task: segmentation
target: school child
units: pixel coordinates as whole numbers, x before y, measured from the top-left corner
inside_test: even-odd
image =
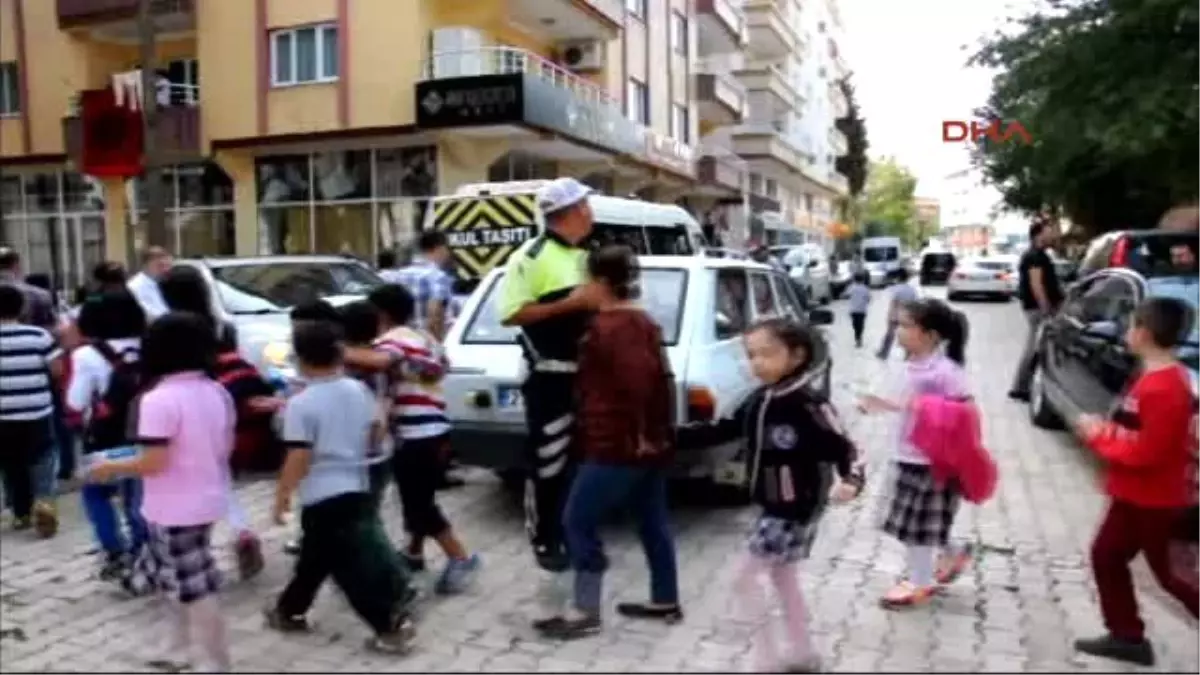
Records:
[[[863,338],[867,313],[871,299],[871,293],[868,283],[868,275],[863,271],[854,276],[853,281],[847,292],[850,318],[856,347],[862,348]]]
[[[674,539],[669,526],[666,479],[674,455],[671,374],[659,327],[638,303],[638,262],[631,248],[608,245],[589,254],[586,267],[599,304],[581,344],[575,385],[579,463],[566,500],[562,518],[574,579],[574,599],[565,615],[534,621],[534,627],[546,636],[562,639],[580,638],[599,632],[602,622],[602,585],[608,562],[599,530],[605,518],[623,507],[631,507],[639,522],[639,534],[650,572],[649,602],[624,602],[617,605],[617,612],[628,617],[674,623],[682,620]]]
[[[688,426],[680,432],[680,444],[699,432],[715,440],[744,435],[748,451],[748,484],[761,512],[750,533],[748,548],[735,585],[750,612],[763,612],[767,603],[759,580],[765,576],[772,590],[767,595],[778,597],[783,605],[783,628],[789,643],[789,654],[779,655],[773,622],[756,637],[757,666],[765,672],[818,672],[821,663],[812,643],[807,606],[797,578],[798,564],[809,556],[821,519],[830,500],[839,503],[854,499],[864,487],[864,473],[855,444],[848,437],[829,401],[804,385],[819,338],[811,330],[780,317],[760,321],[745,332],[744,344],[753,371],[763,385],[733,419],[724,420],[711,428]]]
[[[136,438],[129,427],[130,414],[143,383],[139,359],[142,337],[146,329],[146,319],[141,306],[131,293],[124,289],[104,293],[84,305],[82,315],[91,328],[88,342],[71,352],[71,373],[66,395],[67,408],[79,416],[83,442],[83,462],[96,453],[134,446]],[[83,485],[81,491],[84,509],[104,556],[100,577],[106,580],[122,580],[148,535],[146,523],[141,513],[142,483],[137,477],[125,477],[109,483],[88,482]],[[112,501],[119,495],[128,538],[124,534]]]
[[[1194,577],[1185,580],[1178,565],[1173,564],[1171,550],[1182,526],[1190,526],[1190,539],[1196,538],[1193,438],[1191,428],[1195,405],[1188,374],[1173,352],[1195,325],[1194,314],[1183,302],[1168,298],[1154,298],[1143,302],[1135,311],[1124,341],[1140,363],[1140,373],[1110,421],[1084,414],[1073,422],[1078,435],[1108,463],[1106,489],[1110,498],[1109,507],[1092,544],[1091,561],[1107,634],[1074,642],[1077,651],[1151,667],[1156,659],[1139,612],[1129,564],[1141,552],[1159,584],[1196,618],[1200,594]]]
[[[439,593],[450,594],[464,591],[480,567],[480,557],[469,553],[436,502],[436,490],[444,469],[450,430],[441,383],[448,366],[441,344],[429,333],[409,326],[415,310],[414,297],[401,285],[384,285],[372,291],[367,299],[378,311],[381,335],[375,342],[375,351],[391,358],[391,367],[387,369],[392,400],[390,424],[398,448],[392,459],[393,475],[400,493],[405,528],[410,537],[403,553],[410,570],[419,571],[425,568],[424,551],[426,539],[434,539],[448,559],[434,589]]]
[[[277,470],[281,450],[273,433],[272,416],[282,406],[282,400],[274,396],[274,390],[256,369],[240,356],[234,327],[213,314],[208,283],[196,268],[189,266],[175,266],[168,270],[157,284],[164,302],[170,310],[190,312],[202,317],[211,327],[217,339],[218,353],[210,373],[233,397],[237,417],[230,475],[228,521],[236,534],[234,548],[241,579],[249,579],[261,572],[265,563],[260,539],[254,529],[232,482],[233,475],[252,468],[256,462],[271,470]]]
[[[908,355],[902,389],[894,399],[873,395],[864,396],[859,407],[865,413],[899,413],[901,430],[893,460],[895,479],[882,529],[906,546],[908,576],[882,596],[881,606],[890,609],[923,605],[930,601],[938,586],[952,583],[972,561],[972,551],[969,545],[950,545],[949,536],[962,496],[956,480],[938,481],[931,470],[930,459],[911,442],[906,433],[912,426],[913,404],[920,396],[935,396],[953,400],[969,400],[971,396],[963,367],[967,332],[966,318],[940,300],[924,299],[901,305],[897,314],[897,340]]]
[[[302,533],[295,573],[275,604],[266,610],[267,625],[285,632],[309,630],[307,614],[323,582],[331,576],[359,616],[375,631],[367,647],[386,653],[406,653],[410,647],[414,629],[407,612],[411,598],[399,560],[384,536],[369,492],[368,453],[376,440],[375,398],[362,383],[343,374],[341,332],[336,325],[323,321],[299,321],[293,333],[293,349],[306,384],[303,390],[289,399],[284,410],[283,440],[289,451],[276,490],[274,516],[281,525],[290,509],[293,492],[298,492]]]
[[[343,306],[340,310],[345,343],[348,348],[370,349],[379,332],[379,316],[373,305],[366,301],[358,301]],[[369,473],[371,492],[377,510],[391,479],[391,456],[394,451],[394,441],[388,433],[379,444],[371,448]],[[347,363],[346,372],[366,385],[376,400],[376,419],[386,428],[388,414],[390,410],[390,397],[387,386],[387,374],[355,367]]]
[[[155,663],[173,670],[187,665],[190,647],[198,647],[203,656],[201,668],[213,672],[231,672],[231,662],[224,621],[217,597],[221,578],[211,544],[213,525],[225,518],[228,510],[229,466],[236,416],[229,392],[207,375],[217,354],[217,343],[211,324],[193,313],[170,312],[151,323],[142,344],[140,364],[145,381],[154,383],[139,398],[137,409],[137,456],[126,459],[98,459],[87,474],[90,481],[103,482],[122,477],[141,477],[143,485],[142,512],[149,524],[149,538],[138,557],[126,587],[137,594],[156,590],[166,602],[168,635],[163,659]]]

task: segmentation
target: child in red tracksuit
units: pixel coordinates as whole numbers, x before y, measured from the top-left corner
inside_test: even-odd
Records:
[[[1130,350],[1141,362],[1141,373],[1110,420],[1084,414],[1073,423],[1079,436],[1108,463],[1106,488],[1112,500],[1091,549],[1092,565],[1107,634],[1096,638],[1077,640],[1074,648],[1082,652],[1148,666],[1154,664],[1154,653],[1144,634],[1145,626],[1139,615],[1129,563],[1142,552],[1159,584],[1196,616],[1200,594],[1194,580],[1185,580],[1172,563],[1171,546],[1182,520],[1195,500],[1194,485],[1189,476],[1193,460],[1189,430],[1195,407],[1188,374],[1172,354],[1182,337],[1193,329],[1194,318],[1190,309],[1178,300],[1154,297],[1136,308],[1125,339]]]

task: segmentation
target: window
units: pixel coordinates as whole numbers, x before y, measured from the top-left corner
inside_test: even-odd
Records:
[[[762,194],[763,175],[756,173],[750,173],[749,180],[749,191],[753,194]]]
[[[339,77],[339,52],[337,28],[333,24],[275,31],[271,35],[272,82],[274,86],[280,86],[333,81]]]
[[[689,110],[685,105],[677,104],[672,104],[671,127],[671,136],[684,143],[688,143],[690,135],[690,125]]]
[[[685,15],[677,11],[673,11],[671,19],[670,38],[672,51],[679,55],[688,56],[688,38],[689,32],[687,19]]]
[[[765,195],[770,198],[776,199],[778,195],[778,183],[776,179],[770,178],[765,179]]]
[[[625,5],[627,12],[639,18],[645,19],[647,12],[647,0],[625,0]]]
[[[814,204],[814,197],[810,194],[804,194],[804,207],[806,212],[811,213],[813,212]]]
[[[762,319],[779,315],[769,277],[766,273],[758,272],[752,272],[750,276],[751,293],[754,306],[755,320]]]
[[[212,268],[219,296],[225,309],[232,314],[257,314],[267,312],[284,312],[295,305],[335,296],[364,295],[384,282],[365,265],[350,261],[334,263],[281,263],[273,261],[269,263],[234,264]]]
[[[21,108],[18,67],[16,62],[0,63],[0,116],[7,115],[15,115],[19,113]]]
[[[644,125],[648,125],[650,120],[650,104],[647,86],[635,79],[630,78],[627,87],[627,114],[630,119]]]
[[[716,288],[716,336],[719,341],[738,337],[749,325],[747,282],[743,269],[721,269],[717,271]]]
[[[639,282],[642,306],[661,329],[665,345],[672,345],[678,342],[688,275],[684,270],[661,268],[643,268],[640,273]],[[519,328],[501,325],[496,298],[504,277],[498,276],[476,307],[462,338],[462,344],[515,344]]]
[[[782,315],[800,324],[807,320],[806,309],[794,290],[795,282],[788,277],[781,274],[772,274],[771,279]]]

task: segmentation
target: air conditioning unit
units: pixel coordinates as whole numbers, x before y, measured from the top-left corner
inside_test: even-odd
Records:
[[[606,45],[603,41],[592,40],[564,43],[560,48],[560,63],[565,67],[573,71],[581,72],[596,71],[603,69],[606,61]]]

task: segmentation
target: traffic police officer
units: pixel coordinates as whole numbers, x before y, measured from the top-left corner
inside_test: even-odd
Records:
[[[537,201],[546,223],[545,232],[523,244],[509,259],[499,298],[501,322],[518,327],[528,374],[522,389],[528,429],[527,464],[530,473],[525,492],[526,523],[537,564],[550,574],[540,590],[546,620],[559,615],[566,594],[563,574],[569,567],[560,517],[573,475],[575,458],[572,445],[574,426],[573,390],[578,345],[594,307],[586,282],[584,242],[592,232],[592,216],[587,198],[592,190],[573,178],[559,178],[547,184],[538,192]]]

